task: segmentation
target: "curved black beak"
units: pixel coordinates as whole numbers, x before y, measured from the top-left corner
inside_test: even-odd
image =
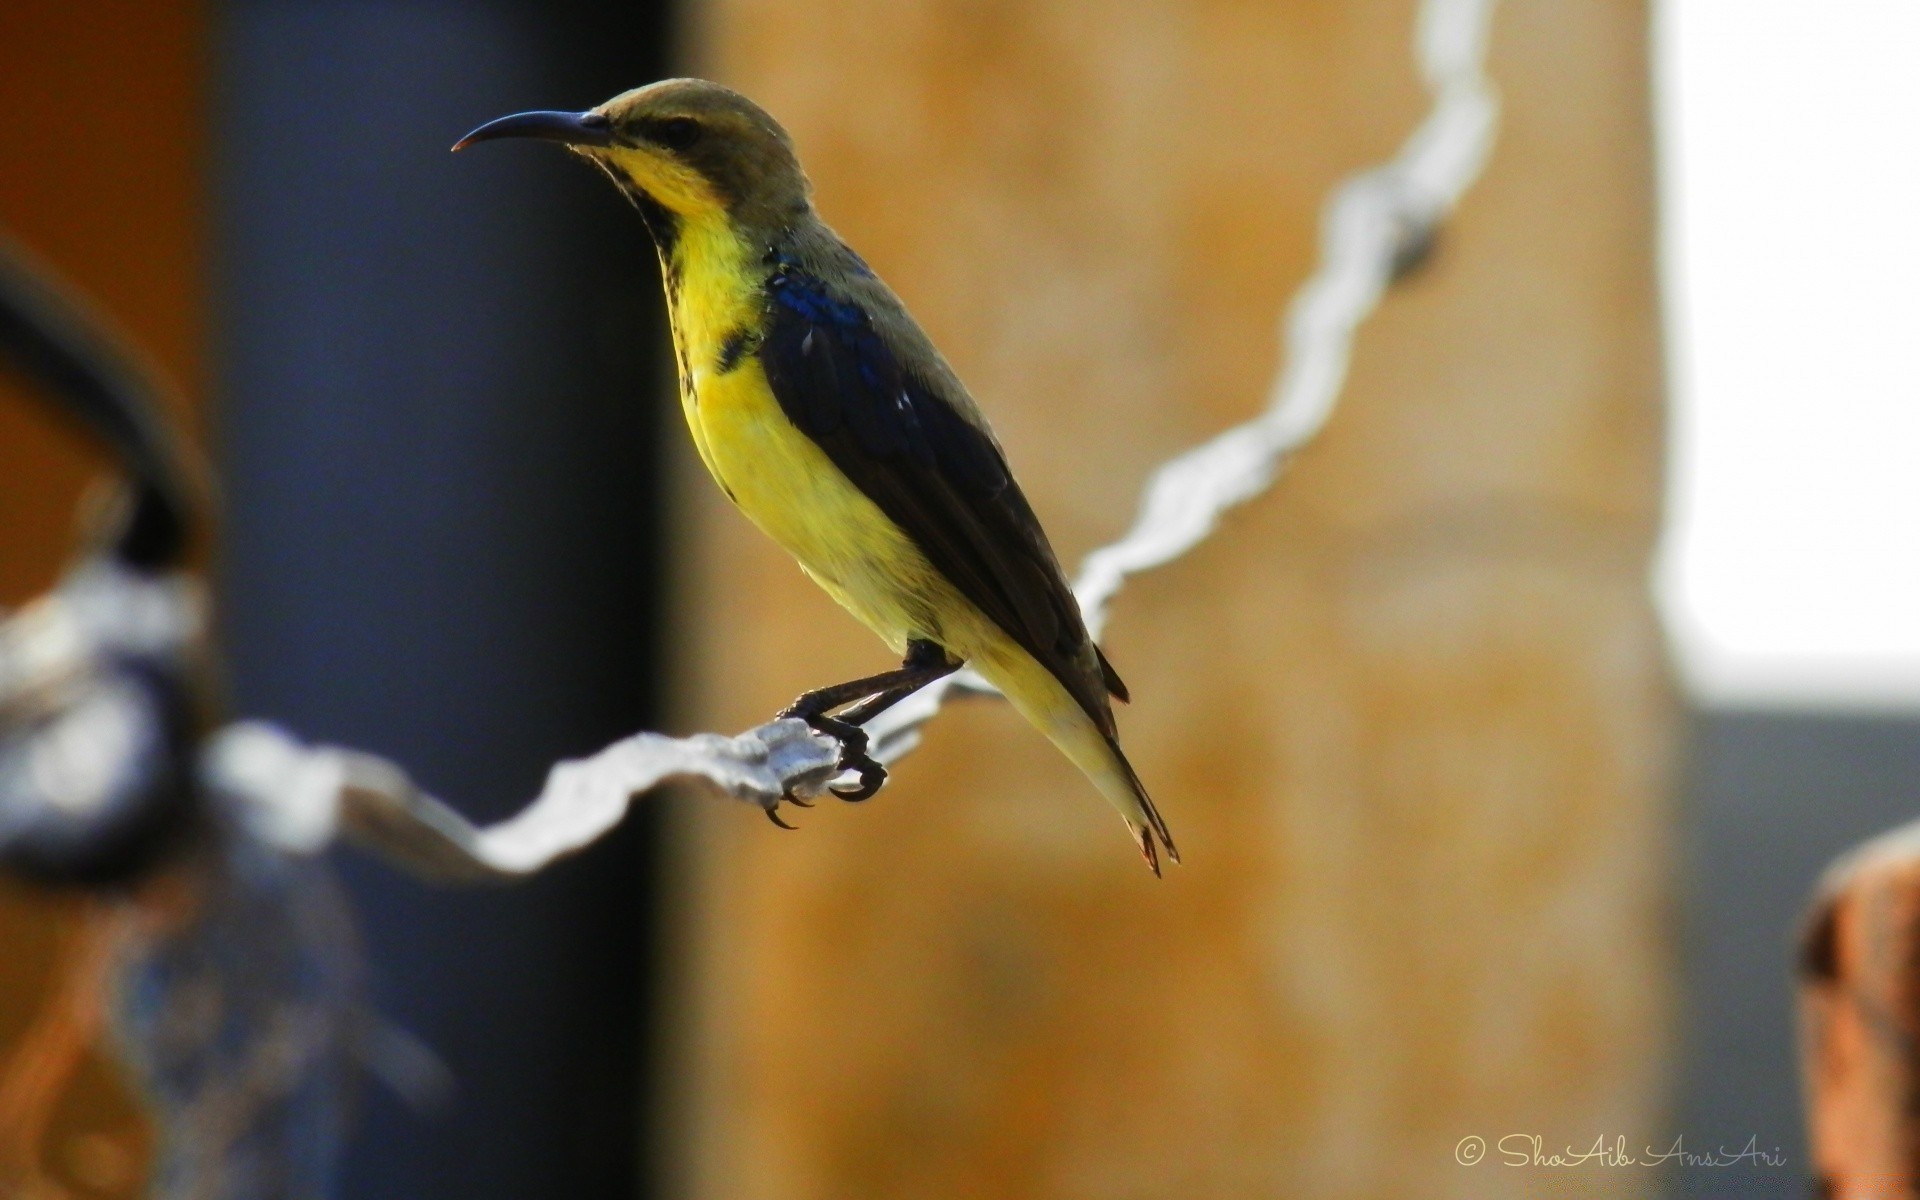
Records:
[[[452,150],[458,151],[478,142],[506,138],[533,138],[553,141],[572,146],[608,146],[613,144],[612,126],[605,114],[592,110],[582,112],[546,111],[523,112],[499,118],[476,128],[453,145]]]

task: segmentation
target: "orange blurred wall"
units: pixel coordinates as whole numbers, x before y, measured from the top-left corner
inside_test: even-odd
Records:
[[[0,11],[0,226],[86,291],[179,386],[176,416],[197,432],[204,363],[204,88],[208,18],[202,5],[181,0],[131,0],[78,4],[63,0],[6,0]],[[13,606],[46,587],[68,551],[76,498],[102,465],[78,440],[27,405],[14,380],[0,373],[0,605]],[[146,1139],[136,1113],[102,1062],[91,1060],[61,1106],[42,1160],[52,1178],[78,1196],[137,1195]],[[0,1061],[10,1060],[39,1009],[56,957],[78,918],[75,905],[4,883],[0,893]],[[0,1195],[22,1194],[17,1149],[0,1130]]]
[[[76,5],[55,0],[11,0],[0,7],[0,194],[0,225],[84,289],[191,397],[200,395],[203,357],[203,89],[206,17],[200,5],[173,0]],[[72,438],[55,433],[40,414],[25,409],[11,379],[0,379],[0,603],[15,604],[46,584],[65,553],[74,500],[93,466]],[[197,429],[193,413],[177,413]]]
[[[1470,1138],[1539,1133],[1549,1145],[1651,1137],[1661,1124],[1670,992],[1667,832],[1675,709],[1645,580],[1661,499],[1662,435],[1644,5],[1637,0],[1501,0],[1488,65],[1505,103],[1497,147],[1428,261],[1358,334],[1348,391],[1325,431],[1278,483],[1184,561],[1133,583],[1115,605],[1108,648],[1134,693],[1121,732],[1187,859],[1156,882],[1085,781],[1001,705],[965,704],[942,715],[880,796],[860,806],[821,803],[789,834],[738,808],[698,804],[678,862],[691,876],[680,1073],[687,1194],[701,1199],[1376,1200],[1642,1194],[1627,1174],[1562,1179],[1455,1158]],[[1415,0],[1056,0],[1008,4],[716,0],[701,7],[692,65],[760,99],[794,134],[826,218],[901,292],[988,412],[1066,563],[1124,530],[1152,465],[1257,410],[1276,366],[1276,317],[1314,263],[1322,199],[1348,173],[1392,154],[1426,108],[1411,53]],[[683,495],[686,726],[737,730],[804,689],[885,667],[888,657],[691,469]]]

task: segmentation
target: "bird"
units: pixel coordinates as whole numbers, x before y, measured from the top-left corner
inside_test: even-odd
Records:
[[[639,87],[585,111],[522,111],[487,122],[457,141],[454,151],[495,139],[529,138],[558,143],[599,168],[634,205],[658,252],[684,414],[702,463],[732,503],[834,599],[901,656],[900,668],[808,692],[782,712],[840,741],[842,770],[857,773],[858,784],[830,789],[847,801],[871,797],[887,778],[859,726],[925,685],[970,665],[1066,756],[1117,810],[1156,877],[1162,855],[1180,861],[1168,828],[1119,744],[1111,700],[1128,701],[1128,689],[1089,633],[1051,545],[1008,465],[1006,454],[966,387],[893,290],[820,218],[790,134],[758,104],[718,82],[678,77]],[[777,799],[766,811],[781,826]]]

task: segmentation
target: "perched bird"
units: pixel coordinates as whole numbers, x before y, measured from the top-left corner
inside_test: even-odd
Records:
[[[525,112],[482,124],[453,147],[507,137],[560,142],[598,166],[635,204],[659,251],[685,415],[701,458],[729,499],[842,605],[904,658],[899,669],[805,694],[784,712],[838,738],[861,782],[836,794],[863,800],[885,780],[858,725],[928,683],[970,664],[1081,769],[1120,812],[1156,875],[1160,849],[1179,861],[1165,824],[1118,744],[1109,697],[1127,700],[1126,687],[1090,637],[1053,551],[984,418],[958,378],[894,293],[815,213],[809,184],[787,132],[756,104],[720,84],[675,78],[628,92],[585,112]]]

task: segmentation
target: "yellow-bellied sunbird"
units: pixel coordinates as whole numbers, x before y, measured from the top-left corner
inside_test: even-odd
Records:
[[[1126,687],[1089,636],[1062,570],[993,433],[958,377],[890,288],[817,215],[790,137],[764,110],[729,88],[697,79],[672,79],[630,91],[586,112],[525,112],[483,124],[453,147],[510,136],[559,141],[602,169],[636,206],[659,251],[685,415],[704,465],[741,512],[798,560],[803,570],[904,659],[901,668],[805,694],[784,712],[840,739],[859,785],[836,792],[847,800],[870,797],[886,777],[857,726],[922,686],[969,664],[1004,693],[1117,807],[1157,875],[1160,846],[1179,861],[1165,824],[1118,744],[1109,696],[1126,701]]]

